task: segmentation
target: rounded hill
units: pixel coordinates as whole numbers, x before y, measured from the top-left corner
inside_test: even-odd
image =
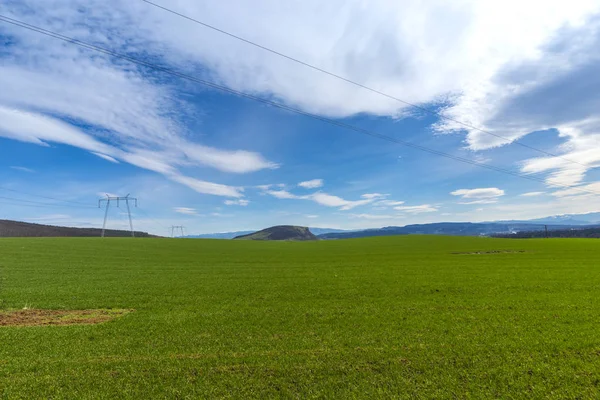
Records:
[[[254,233],[235,237],[234,239],[245,240],[289,240],[298,241],[319,240],[314,234],[313,235],[307,227],[294,226],[288,225],[283,225],[281,226],[275,226]]]

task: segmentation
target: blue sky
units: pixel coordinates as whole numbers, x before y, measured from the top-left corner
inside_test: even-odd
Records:
[[[555,214],[599,211],[599,196],[563,186],[578,187],[600,194],[600,74],[600,5],[593,1],[549,2],[497,2],[341,1],[290,1],[284,5],[266,0],[220,3],[186,0],[163,3],[173,9],[355,81],[507,139],[503,139],[409,107],[187,21],[140,1],[50,0],[44,2],[8,0],[1,14],[146,60],[265,99],[442,152],[540,178],[539,183],[496,172],[374,138],[147,69],[0,22],[0,218],[74,226],[101,226],[103,212],[96,203],[104,193],[137,196],[140,205],[134,212],[135,228],[166,235],[171,225],[185,225],[189,233],[257,229],[281,223],[351,229],[441,221],[476,221],[535,218]],[[124,209],[111,209],[110,228],[126,228]],[[517,141],[558,157],[520,146]]]

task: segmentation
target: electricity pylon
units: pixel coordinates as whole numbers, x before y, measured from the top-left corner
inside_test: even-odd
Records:
[[[173,225],[171,228],[171,236],[172,238],[176,237],[174,235],[175,231],[180,231],[181,233],[181,237],[185,236],[184,235],[184,226],[177,226]]]
[[[106,206],[103,225],[102,230],[101,237],[105,237],[105,231],[110,203],[116,201],[117,207],[119,207],[121,201],[125,201],[126,206],[128,215],[130,228],[132,237],[136,237],[133,228],[131,213],[130,208],[129,201],[133,201],[137,208],[137,198],[131,198],[129,194],[126,196],[112,196],[106,195],[106,199],[99,199],[98,203],[98,207],[101,208],[103,202],[106,202]]]

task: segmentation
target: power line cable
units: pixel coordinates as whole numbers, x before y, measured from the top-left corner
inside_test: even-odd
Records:
[[[483,168],[529,180],[575,190],[600,196],[600,192],[591,191],[577,186],[568,185],[539,178],[530,175],[514,172],[510,170],[446,153],[417,144],[392,137],[305,111],[239,91],[164,67],[115,52],[109,49],[92,44],[10,18],[0,14],[0,21],[14,25],[88,49],[98,52],[177,77],[207,86],[221,91],[252,100],[307,117],[362,134],[422,151]]]
[[[600,168],[587,165],[544,150],[540,149],[489,131],[477,127],[445,115],[436,110],[432,110],[404,100],[337,74],[270,48],[219,28],[148,0],[140,0],[150,5],[205,27],[261,49],[299,64],[369,91],[401,103],[405,105],[436,116],[445,120],[453,122],[470,129],[505,140],[509,143],[513,143],[537,152],[591,169]]]
[[[26,204],[18,203],[4,202],[0,202],[0,204],[7,205],[22,207],[42,208],[51,208],[53,207],[64,208],[67,206],[53,205],[46,205]]]
[[[145,215],[146,217],[147,218],[154,222],[157,226],[158,225],[166,230],[171,229],[152,217],[145,211],[143,209],[137,208],[137,212],[138,211]]]
[[[0,196],[0,199],[18,201],[16,202],[23,203],[27,203],[31,204],[47,206],[52,207],[56,207],[67,208],[65,207],[74,208],[87,209],[96,208],[91,206],[87,207],[79,206],[65,205],[50,203],[46,203],[28,200],[10,197],[2,196]]]
[[[8,188],[0,186],[0,190],[11,191],[9,192],[17,193],[29,196],[47,199],[62,202],[81,205],[88,206],[90,205],[85,203],[74,201],[66,200],[48,196],[39,195],[31,193],[13,189]]]

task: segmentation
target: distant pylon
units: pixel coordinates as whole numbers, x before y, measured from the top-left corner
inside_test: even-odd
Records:
[[[173,225],[171,228],[171,237],[174,238],[175,236],[175,231],[180,231],[181,233],[181,237],[185,236],[184,235],[184,226],[177,226]]]
[[[126,206],[129,220],[130,229],[132,237],[136,237],[133,228],[131,213],[130,208],[129,201],[134,201],[135,207],[137,207],[137,198],[131,198],[129,194],[125,196],[110,196],[107,194],[105,199],[99,199],[98,203],[98,207],[101,208],[103,202],[106,202],[106,206],[103,225],[102,230],[101,237],[105,237],[105,232],[109,208],[111,201],[116,201],[118,208],[120,201],[125,201]]]

